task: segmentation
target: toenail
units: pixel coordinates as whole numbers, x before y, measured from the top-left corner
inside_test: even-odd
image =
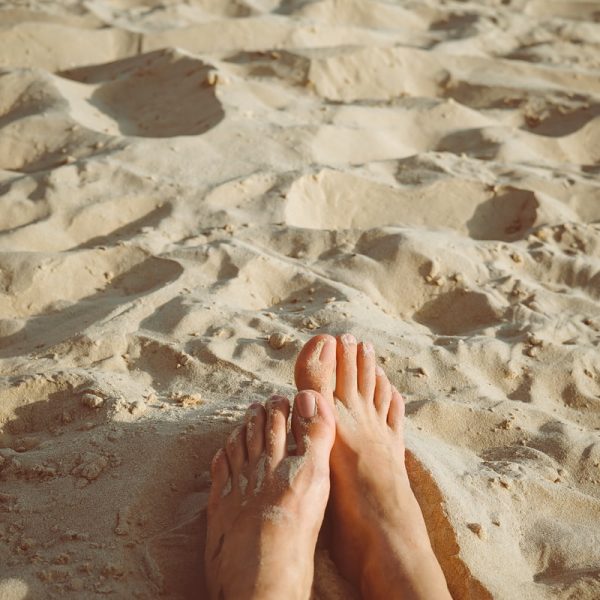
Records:
[[[330,338],[326,338],[326,339],[321,340],[317,348],[319,354],[319,358],[321,359],[325,358],[323,356],[325,351],[331,343],[331,339]]]
[[[378,364],[376,367],[376,376],[381,377],[385,375],[385,373],[383,369]]]
[[[344,345],[351,345],[356,344],[356,338],[351,334],[347,334],[347,333],[342,335],[340,339]]]
[[[311,392],[307,391],[303,391],[297,395],[296,400],[297,405],[300,416],[306,419],[310,419],[316,416],[317,412],[317,403],[316,396]]]
[[[374,349],[373,345],[369,342],[364,342],[362,345],[364,354],[370,355],[368,354],[374,354]]]
[[[260,412],[262,405],[261,403],[255,402],[250,405],[247,412],[250,414],[248,416],[252,418],[257,416]]]

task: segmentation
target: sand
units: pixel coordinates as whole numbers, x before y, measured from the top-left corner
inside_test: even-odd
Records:
[[[293,395],[293,362],[302,344],[314,334],[350,332],[375,343],[380,363],[406,397],[411,474],[436,549],[455,599],[596,599],[600,592],[600,3],[574,0],[393,1],[351,0],[69,0],[3,2],[0,21],[0,593],[5,600],[48,598],[203,598],[202,555],[209,460],[249,404],[275,393]],[[354,596],[319,549],[316,594],[322,600]]]

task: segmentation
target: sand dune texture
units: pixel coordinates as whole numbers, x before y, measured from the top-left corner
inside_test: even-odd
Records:
[[[600,585],[600,2],[577,0],[179,0],[12,1],[1,3],[0,32],[0,597],[7,600],[49,598],[203,598],[202,543],[209,460],[248,404],[276,392],[293,395],[293,358],[311,334],[349,332],[376,343],[381,363],[406,397],[413,480],[453,595],[458,599],[598,599]],[[316,596],[321,600],[353,598],[322,548],[317,555]]]

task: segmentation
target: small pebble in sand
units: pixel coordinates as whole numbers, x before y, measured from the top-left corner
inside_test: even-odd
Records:
[[[543,346],[543,340],[531,333],[528,333],[527,337],[528,343],[534,346]]]
[[[178,364],[182,366],[188,365],[188,364],[193,362],[194,361],[193,357],[188,354],[184,352],[182,352],[178,358]],[[224,333],[227,334],[226,330]]]
[[[269,337],[268,342],[271,348],[276,349],[280,349],[287,345],[287,344],[291,342],[291,337],[284,333],[278,332],[274,332]]]
[[[113,430],[108,432],[106,437],[108,441],[114,442],[122,438],[124,434],[123,430],[118,429],[117,430]]]
[[[81,403],[85,406],[92,408],[100,408],[104,404],[105,400],[104,398],[96,394],[88,392],[83,394],[80,399]]]
[[[97,479],[102,472],[108,465],[108,460],[105,456],[96,454],[91,452],[86,452],[79,456],[79,463],[71,472],[72,475],[80,477],[90,481]]]
[[[19,549],[23,550],[24,551],[28,551],[34,549],[37,545],[37,541],[31,538],[23,537],[25,538],[22,538],[19,544]]]
[[[196,393],[192,394],[180,392],[174,392],[171,396],[171,400],[175,401],[177,405],[184,408],[201,405],[204,401],[200,394]]]
[[[71,562],[71,558],[69,554],[65,553],[61,553],[57,555],[56,555],[52,561],[53,564],[68,564]]]
[[[117,523],[114,530],[115,534],[119,536],[124,536],[129,534],[129,528],[128,521],[129,511],[127,507],[118,511],[116,519]]]
[[[523,258],[518,254],[519,253],[513,252],[510,256],[514,263],[521,263],[523,262]]]
[[[442,285],[444,279],[440,273],[440,265],[438,261],[434,259],[430,261],[428,272],[424,278],[426,282],[435,285]]]
[[[302,323],[304,327],[310,330],[312,330],[316,329],[320,327],[320,325],[316,320],[311,317],[304,319],[303,323]]]
[[[123,576],[125,572],[124,568],[120,564],[116,563],[106,563],[103,567],[101,572],[104,577],[112,577],[119,578]]]
[[[483,530],[481,524],[477,523],[467,523],[467,527],[474,533],[480,537],[482,537]]]
[[[129,413],[135,416],[143,413],[146,409],[147,408],[144,402],[138,400],[131,403],[128,407],[128,409]]]

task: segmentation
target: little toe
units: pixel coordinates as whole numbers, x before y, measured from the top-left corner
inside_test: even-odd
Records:
[[[358,345],[357,352],[357,379],[358,391],[364,401],[372,402],[375,390],[376,382],[376,366],[374,349],[372,344],[368,342],[362,342]]]
[[[229,436],[226,443],[225,448],[231,473],[232,485],[233,490],[240,487],[240,477],[245,463],[247,459],[246,456],[245,426],[238,426]]]
[[[357,383],[357,342],[353,335],[349,334],[343,334],[337,339],[336,354],[336,384],[335,395],[344,405],[348,406],[353,405],[356,401],[358,392]]]
[[[292,415],[291,426],[297,447],[296,455],[305,455],[309,453],[318,461],[328,465],[329,457],[335,438],[335,419],[332,406],[321,394],[312,390],[303,390],[296,395]]]
[[[226,453],[224,449],[220,448],[216,453],[211,463],[211,485],[208,504],[209,511],[216,506],[223,494],[230,476],[230,472]]]
[[[395,431],[402,434],[405,414],[405,405],[404,400],[400,393],[396,389],[395,387],[392,387],[392,392],[387,419],[388,425]]]
[[[264,407],[259,403],[253,403],[248,409],[245,416],[246,434],[246,442],[248,459],[251,466],[256,465],[265,448],[265,431],[266,415]]]
[[[274,471],[282,460],[287,456],[287,424],[289,413],[289,402],[284,396],[273,396],[267,403],[266,409],[265,448],[267,459],[267,467],[270,472]]]
[[[376,368],[376,383],[374,397],[374,405],[378,413],[385,422],[388,417],[392,395],[392,387],[383,369],[379,365]]]
[[[329,335],[321,334],[310,339],[301,350],[296,361],[295,370],[295,380],[298,390],[312,389],[317,391],[326,397],[332,396],[333,388],[333,379],[335,371],[336,357],[336,339]]]

